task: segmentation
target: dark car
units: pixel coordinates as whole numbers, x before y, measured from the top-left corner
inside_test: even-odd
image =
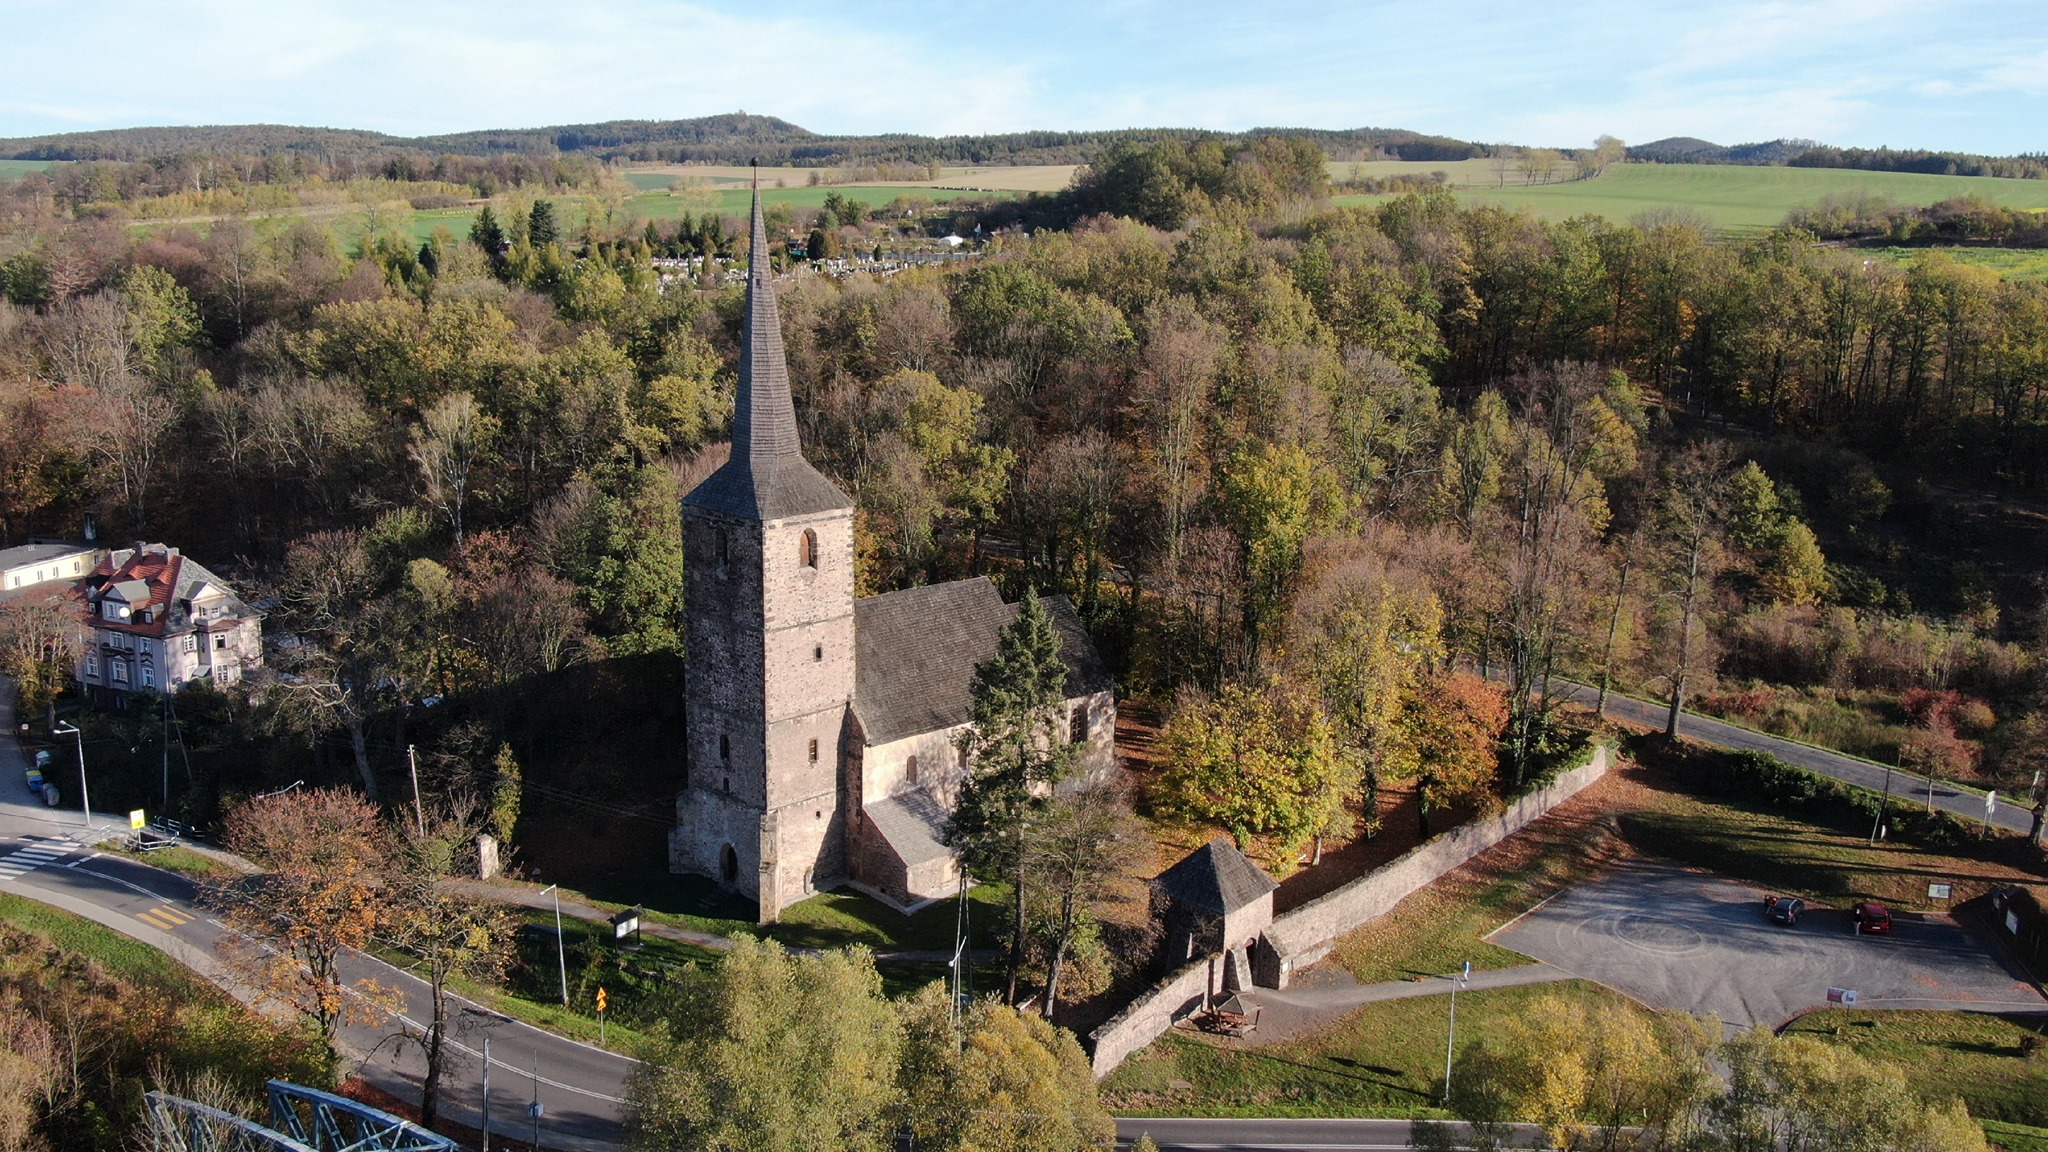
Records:
[[[1876,902],[1863,902],[1855,905],[1851,910],[1858,934],[1889,934],[1893,931],[1892,917],[1886,905]]]
[[[1795,926],[1805,907],[1802,899],[1778,897],[1766,900],[1765,913],[1768,919],[1774,922],[1788,926]]]

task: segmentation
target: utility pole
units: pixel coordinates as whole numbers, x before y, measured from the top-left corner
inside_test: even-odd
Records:
[[[160,717],[162,722],[161,745],[162,796],[158,819],[168,818],[168,755],[170,724],[170,709],[168,692],[160,702]]]
[[[91,829],[92,825],[86,775],[85,759],[83,754],[82,731],[79,727],[68,722],[59,722],[59,726],[53,729],[54,734],[72,734],[76,739],[82,804],[85,828]]]
[[[1888,814],[1889,793],[1892,781],[1893,766],[1887,765],[1885,771],[1885,780],[1879,812],[1874,820],[1873,827],[1870,838],[1870,844],[1873,848],[1880,834],[1885,819]]]
[[[540,1152],[539,1136],[540,1122],[543,1111],[542,1103],[538,1100],[537,1048],[533,1051],[532,1080],[532,1100],[529,1107],[529,1113],[532,1120],[532,1139],[531,1146],[532,1152]]]
[[[416,815],[416,824],[420,836],[423,840],[425,836],[424,820],[417,774],[415,747],[408,743],[407,750],[410,776]]]
[[[1455,1008],[1457,991],[1468,983],[1471,972],[1471,963],[1466,961],[1462,970],[1455,978],[1451,992],[1449,1023],[1449,1030],[1447,1038],[1444,1083],[1444,1104],[1448,1108],[1450,1099],[1452,1076],[1452,1066],[1455,1037]]]
[[[490,1038],[487,1033],[483,1039],[483,1073],[481,1110],[482,1114],[482,1152],[490,1152]]]
[[[569,997],[566,984],[566,965],[559,902],[559,884],[550,884],[541,894],[554,893],[554,903],[555,921],[558,949],[558,966],[561,976],[561,1002],[565,1009],[569,1007]]]

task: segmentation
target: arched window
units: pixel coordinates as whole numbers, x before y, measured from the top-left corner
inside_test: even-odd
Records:
[[[919,783],[919,763],[917,755],[910,755],[906,761],[906,778],[908,784],[915,785]]]
[[[802,534],[799,544],[799,562],[802,567],[812,569],[817,568],[817,539],[816,534],[813,530],[807,529]]]
[[[727,844],[722,847],[720,866],[722,881],[728,885],[736,883],[738,876],[738,860],[736,852],[731,845]]]

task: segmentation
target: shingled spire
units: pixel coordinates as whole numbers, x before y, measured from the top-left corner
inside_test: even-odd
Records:
[[[747,296],[730,460],[683,499],[685,504],[750,519],[776,519],[851,507],[853,502],[806,462],[801,453],[773,285],[772,268],[756,169],[754,177]]]

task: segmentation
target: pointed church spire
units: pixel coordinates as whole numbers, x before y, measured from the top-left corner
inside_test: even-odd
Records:
[[[751,519],[774,519],[853,507],[851,501],[802,457],[777,309],[756,160],[754,167],[750,252],[731,455],[727,463],[684,498],[684,504]]]
[[[733,456],[759,465],[801,454],[772,278],[772,270],[756,165],[754,169],[747,295],[733,441]]]

